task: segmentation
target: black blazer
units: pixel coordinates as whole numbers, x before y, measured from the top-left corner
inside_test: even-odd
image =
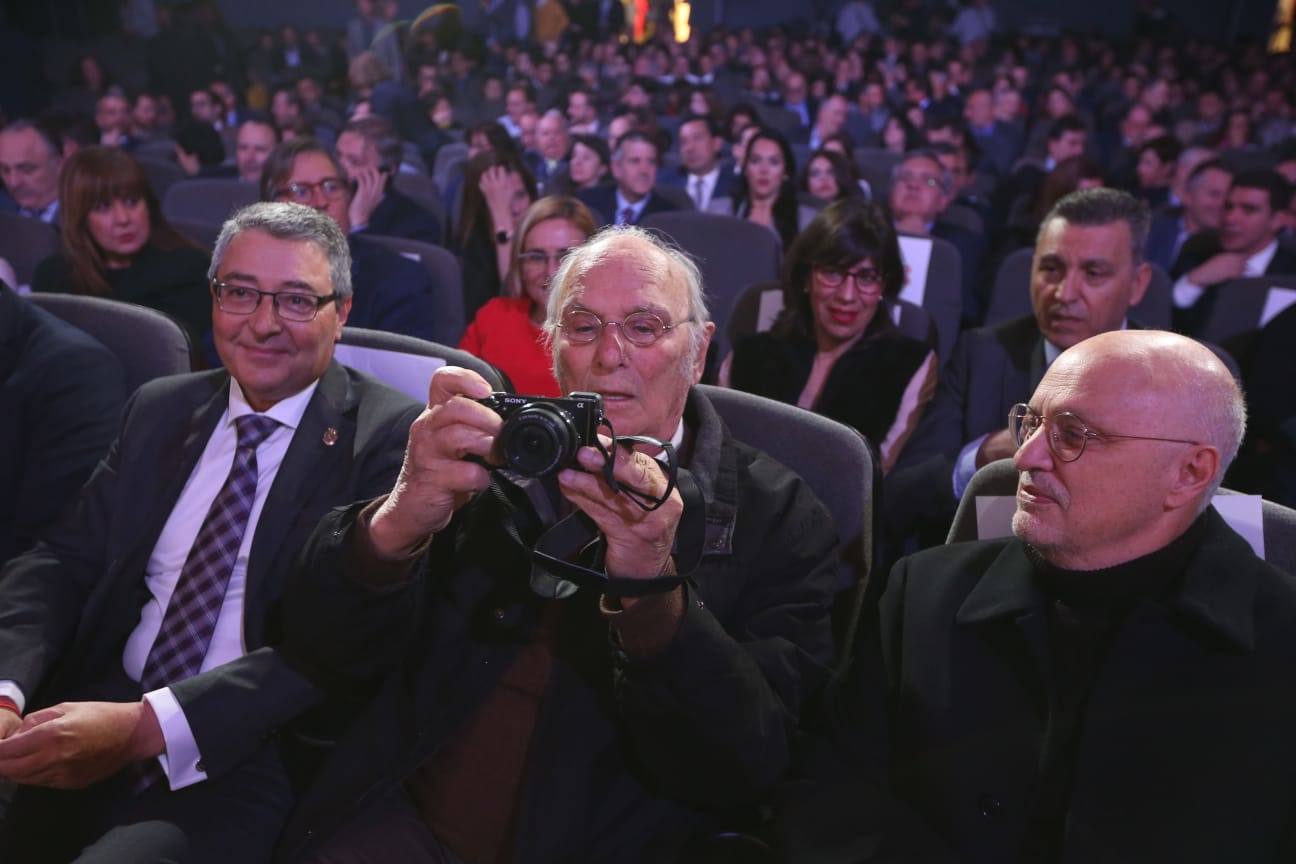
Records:
[[[435,306],[431,293],[436,290],[444,290],[444,286],[434,286],[430,277],[421,265],[367,239],[360,233],[349,238],[352,262],[353,301],[347,324],[354,326],[408,335],[436,342]]]
[[[1218,233],[1214,231],[1204,231],[1191,236],[1185,241],[1170,274],[1174,281],[1204,263],[1210,258],[1223,251]],[[1216,286],[1202,286],[1206,290],[1192,306],[1186,308],[1174,307],[1174,328],[1191,335],[1196,335],[1208,316],[1216,300]],[[1279,242],[1276,251],[1265,271],[1265,275],[1296,275],[1296,254]]]
[[[32,551],[11,561],[0,574],[0,678],[18,682],[32,710],[62,701],[138,699],[140,687],[122,674],[121,653],[148,594],[142,574],[168,516],[228,403],[228,375],[223,370],[157,379],[142,386],[127,404],[118,437],[73,506]],[[280,592],[281,580],[309,533],[329,508],[389,491],[401,464],[408,428],[421,407],[405,396],[333,362],[320,381],[280,467],[258,523],[248,563],[243,626],[247,656],[172,686],[200,748],[209,779],[228,773],[265,743],[265,737],[310,706],[319,694],[266,646],[267,611]],[[324,440],[328,429],[336,431],[333,445]]]
[[[90,336],[28,302],[0,282],[0,564],[31,547],[86,480],[112,440],[126,396],[124,371],[117,357]]]
[[[371,215],[367,226],[359,234],[371,233],[382,236],[407,238],[438,245],[443,242],[442,225],[435,215],[394,188],[389,188]]]
[[[583,190],[578,193],[579,199],[594,210],[596,216],[601,218],[600,227],[617,223],[616,186],[600,186],[590,189]],[[635,224],[647,216],[654,213],[675,211],[679,209],[675,204],[653,191],[649,196]]]
[[[1164,596],[1139,602],[1116,631],[1089,698],[1074,771],[1060,862],[1272,862],[1296,860],[1296,749],[1288,745],[1296,715],[1296,582],[1264,561],[1210,509],[1203,539],[1177,584]],[[1035,787],[1048,691],[1047,597],[1036,588],[1023,544],[1007,539],[936,547],[901,561],[890,574],[874,628],[862,629],[849,680],[830,702],[844,770],[857,779],[888,787],[925,822],[927,838],[940,837],[964,862],[1010,862],[1018,856]],[[838,821],[856,818],[851,795],[838,798]]]

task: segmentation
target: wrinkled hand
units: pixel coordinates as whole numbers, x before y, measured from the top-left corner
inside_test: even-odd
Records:
[[[1247,256],[1240,253],[1232,253],[1222,252],[1213,256],[1188,274],[1189,280],[1192,284],[1205,287],[1240,278],[1244,275]]]
[[[371,519],[368,536],[379,556],[397,560],[412,551],[428,536],[445,528],[456,510],[489,485],[488,469],[464,458],[471,455],[491,460],[502,419],[495,411],[475,401],[490,395],[491,387],[480,375],[467,369],[446,366],[437,370],[430,382],[428,407],[411,425],[405,458],[395,486]]]
[[[1013,457],[1018,449],[1010,429],[1004,428],[987,436],[978,450],[975,461],[977,469],[996,460]]]
[[[353,228],[357,228],[368,225],[374,211],[380,203],[385,193],[385,181],[387,175],[376,168],[366,168],[351,173],[351,179],[356,183],[356,189],[349,206],[349,221]]]
[[[0,742],[0,777],[24,784],[66,789],[81,788],[115,774],[128,764],[156,756],[164,750],[165,744],[156,716],[145,701],[133,703],[85,702],[62,703],[27,715],[23,720],[21,730]]]
[[[19,731],[22,725],[22,718],[17,714],[6,709],[0,709],[0,741],[8,738]]]
[[[506,167],[496,165],[486,169],[479,180],[479,188],[486,202],[496,229],[511,227],[513,223],[512,203],[515,190],[510,180],[510,172]]]
[[[595,448],[587,447],[579,451],[577,459],[586,472],[568,468],[559,474],[559,486],[564,496],[595,522],[606,541],[605,569],[610,576],[629,579],[655,578],[661,574],[671,553],[678,524],[683,514],[683,500],[678,490],[673,490],[668,501],[655,511],[645,512],[626,495],[613,492],[607,484],[602,473],[604,458]],[[617,447],[613,474],[621,484],[657,498],[665,491],[668,482],[660,464],[645,453]],[[605,446],[612,443],[602,435]]]

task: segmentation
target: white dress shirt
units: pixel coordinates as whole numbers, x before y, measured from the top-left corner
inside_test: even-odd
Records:
[[[687,177],[687,191],[697,210],[705,212],[713,196],[720,172],[718,163],[710,172],[700,175],[689,173]]]
[[[637,224],[651,194],[642,198],[637,202],[629,202],[622,194],[621,190],[617,188],[615,196],[616,204],[616,211],[613,215],[613,224]],[[622,214],[628,207],[631,212],[630,217],[623,221]]]
[[[1259,251],[1248,258],[1245,263],[1242,278],[1255,277],[1264,275],[1277,251],[1278,241],[1274,239]],[[1189,280],[1188,274],[1184,274],[1173,285],[1173,303],[1180,308],[1187,308],[1195,304],[1208,286],[1199,286]]]

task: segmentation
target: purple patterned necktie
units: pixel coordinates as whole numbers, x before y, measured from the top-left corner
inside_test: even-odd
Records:
[[[255,498],[258,477],[256,449],[281,424],[266,415],[251,414],[235,418],[238,442],[232,466],[224,485],[214,499],[183,566],[157,635],[143,668],[140,683],[145,693],[198,674],[208,649]],[[159,764],[151,759],[139,764],[134,791],[140,792],[163,777]]]
[[[627,225],[633,223],[634,213],[634,208],[627,206],[621,212],[621,219],[619,224]]]

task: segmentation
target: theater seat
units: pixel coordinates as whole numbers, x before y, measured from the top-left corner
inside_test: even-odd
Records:
[[[344,327],[341,338],[335,349],[335,358],[344,365],[370,375],[421,402],[427,402],[429,381],[436,369],[446,365],[458,366],[477,372],[496,390],[512,390],[506,378],[491,365],[469,353],[454,348],[405,335],[353,327]]]

